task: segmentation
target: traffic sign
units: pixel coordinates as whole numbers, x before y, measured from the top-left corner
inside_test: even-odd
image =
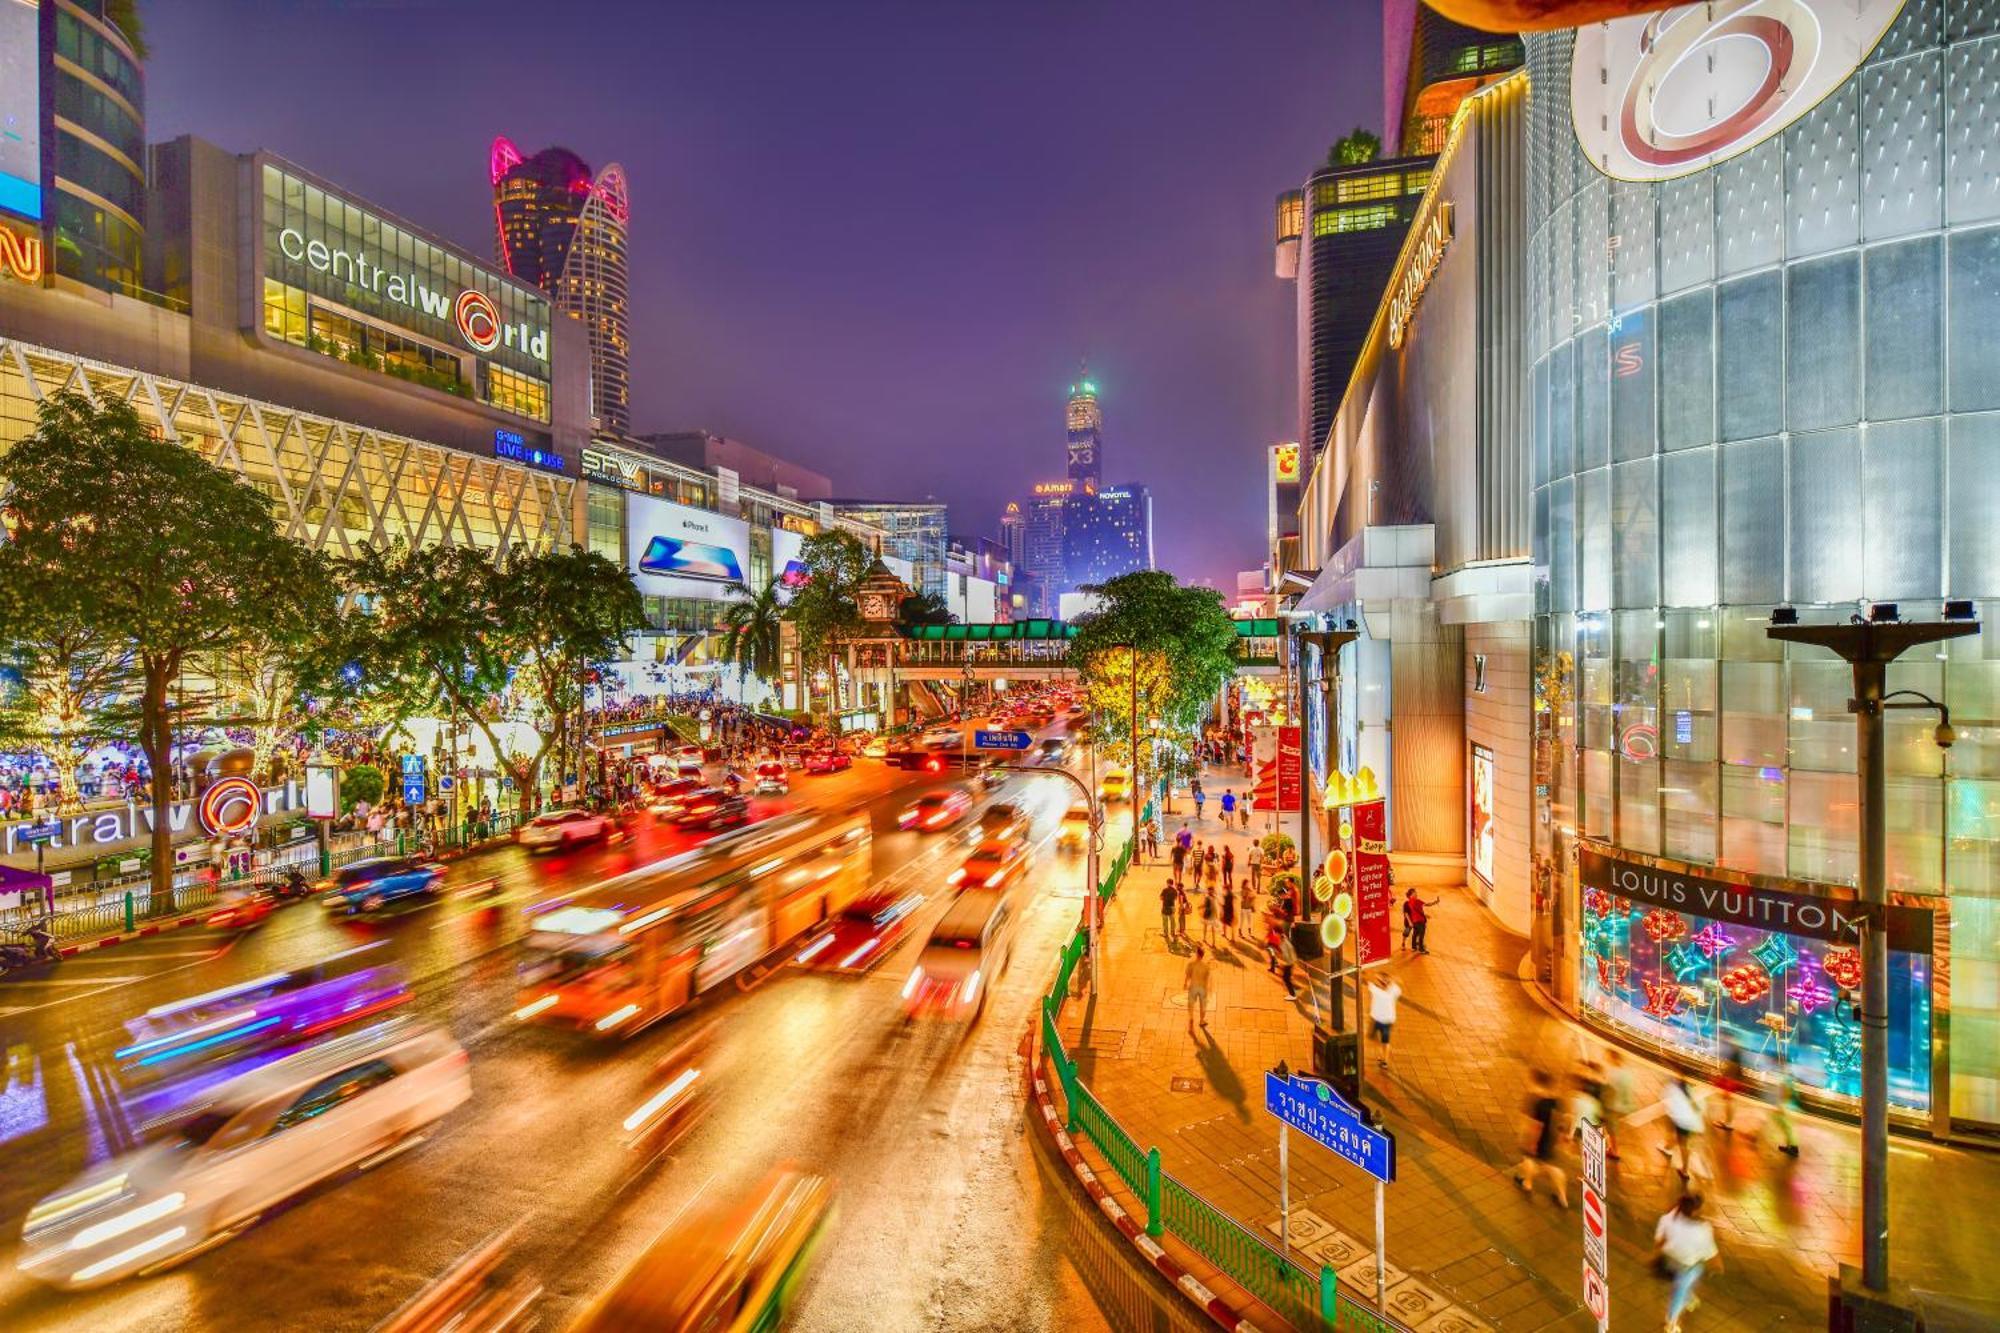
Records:
[[[1607,1193],[1605,1136],[1602,1128],[1586,1121],[1579,1124],[1582,1168],[1582,1177],[1586,1185],[1601,1195]]]
[[[1606,1246],[1606,1211],[1603,1195],[1586,1183],[1582,1190],[1583,1247],[1588,1266],[1600,1274],[1608,1271],[1608,1258]]]
[[[22,843],[37,844],[46,843],[55,839],[61,834],[64,825],[59,821],[49,821],[22,826],[15,831],[15,840]]]
[[[455,778],[450,774],[441,774],[438,780],[438,785],[440,793],[449,793],[453,791],[455,784]]]
[[[1609,1300],[1608,1285],[1604,1277],[1586,1262],[1583,1269],[1584,1305],[1596,1322],[1599,1333],[1605,1333],[1608,1329],[1608,1308]]]
[[[1285,1077],[1273,1072],[1266,1072],[1266,1109],[1283,1123],[1296,1129],[1382,1182],[1393,1182],[1396,1172],[1394,1136],[1374,1128],[1325,1081],[1298,1075]]]
[[[1026,731],[994,731],[978,730],[974,732],[975,748],[995,750],[1026,750],[1032,743],[1032,736]]]

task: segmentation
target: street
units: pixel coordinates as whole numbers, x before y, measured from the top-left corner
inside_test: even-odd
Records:
[[[1024,1137],[1018,1042],[1050,957],[1077,918],[1082,861],[1044,847],[1026,882],[1015,966],[994,986],[987,1013],[968,1032],[904,1023],[896,993],[931,920],[963,836],[897,832],[894,815],[913,792],[940,783],[867,764],[845,774],[799,779],[792,801],[842,807],[865,802],[876,823],[875,877],[932,897],[896,954],[860,979],[781,966],[754,982],[721,988],[682,1016],[622,1046],[513,1022],[513,939],[522,902],[642,864],[686,845],[685,835],[647,826],[626,846],[586,849],[534,863],[512,848],[455,865],[443,900],[372,925],[325,920],[314,903],[292,906],[234,943],[190,930],[104,953],[117,964],[100,972],[64,967],[56,980],[86,982],[67,997],[49,981],[7,998],[8,1087],[0,1099],[0,1140],[13,1167],[0,1180],[0,1215],[12,1221],[91,1162],[131,1145],[161,1108],[126,1093],[108,1056],[125,1037],[119,1021],[148,1008],[384,938],[413,981],[416,1011],[450,1026],[472,1055],[473,1097],[416,1147],[359,1176],[338,1177],[274,1212],[238,1239],[163,1275],[76,1296],[42,1290],[12,1271],[0,1277],[0,1321],[12,1328],[270,1327],[271,1311],[318,1328],[370,1328],[483,1238],[517,1223],[513,1260],[546,1288],[544,1311],[553,1320],[603,1285],[651,1237],[699,1195],[742,1190],[778,1161],[794,1162],[834,1180],[838,1211],[797,1324],[804,1329],[1109,1328],[1077,1269],[1063,1259],[1073,1203],[1036,1165]],[[653,1090],[652,1066],[690,1022],[721,1022],[710,1070],[719,1097],[703,1123],[664,1161],[637,1179],[618,1122]],[[1015,778],[1001,793],[1032,808],[1034,841],[1046,843],[1073,790],[1052,778]],[[497,921],[448,890],[492,875],[505,889]]]

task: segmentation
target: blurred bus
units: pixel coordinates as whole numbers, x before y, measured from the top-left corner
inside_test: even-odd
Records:
[[[858,814],[831,818],[803,814],[766,822],[715,839],[694,851],[606,881],[575,895],[542,903],[529,911],[516,1018],[626,1036],[671,1013],[839,912],[869,886],[872,855],[870,821]]]

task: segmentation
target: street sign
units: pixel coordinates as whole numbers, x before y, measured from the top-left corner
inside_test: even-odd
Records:
[[[1581,1146],[1582,1176],[1584,1183],[1601,1195],[1607,1192],[1605,1142],[1603,1130],[1585,1121],[1579,1126]]]
[[[455,778],[449,774],[441,774],[438,781],[439,792],[448,794],[454,790]]]
[[[63,826],[59,820],[25,825],[15,831],[15,840],[22,843],[41,844],[51,841],[61,834]]]
[[[1582,1168],[1583,1285],[1585,1302],[1601,1333],[1608,1331],[1608,1224],[1605,1138],[1603,1128],[1585,1121],[1579,1125]]]
[[[404,802],[411,805],[422,805],[428,800],[428,793],[425,757],[418,754],[404,754],[401,758],[401,783]]]
[[[1269,1071],[1266,1076],[1266,1111],[1384,1183],[1395,1179],[1395,1146],[1393,1136],[1369,1126],[1359,1112],[1322,1080],[1296,1075],[1285,1077]]]
[[[1587,1183],[1582,1190],[1582,1203],[1584,1254],[1591,1267],[1600,1273],[1607,1269],[1605,1203],[1602,1195]]]
[[[974,744],[977,749],[1025,751],[1032,743],[1032,736],[1026,731],[991,731],[979,730],[974,732]]]
[[[1601,1333],[1608,1331],[1608,1285],[1604,1277],[1595,1270],[1586,1262],[1583,1267],[1583,1284],[1585,1305]]]

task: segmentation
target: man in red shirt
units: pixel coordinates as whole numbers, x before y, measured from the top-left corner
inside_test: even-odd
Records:
[[[1413,886],[1407,889],[1403,907],[1404,918],[1409,930],[1409,943],[1411,948],[1420,953],[1428,954],[1425,939],[1427,928],[1427,907],[1439,905],[1440,899],[1424,900],[1418,897]]]

